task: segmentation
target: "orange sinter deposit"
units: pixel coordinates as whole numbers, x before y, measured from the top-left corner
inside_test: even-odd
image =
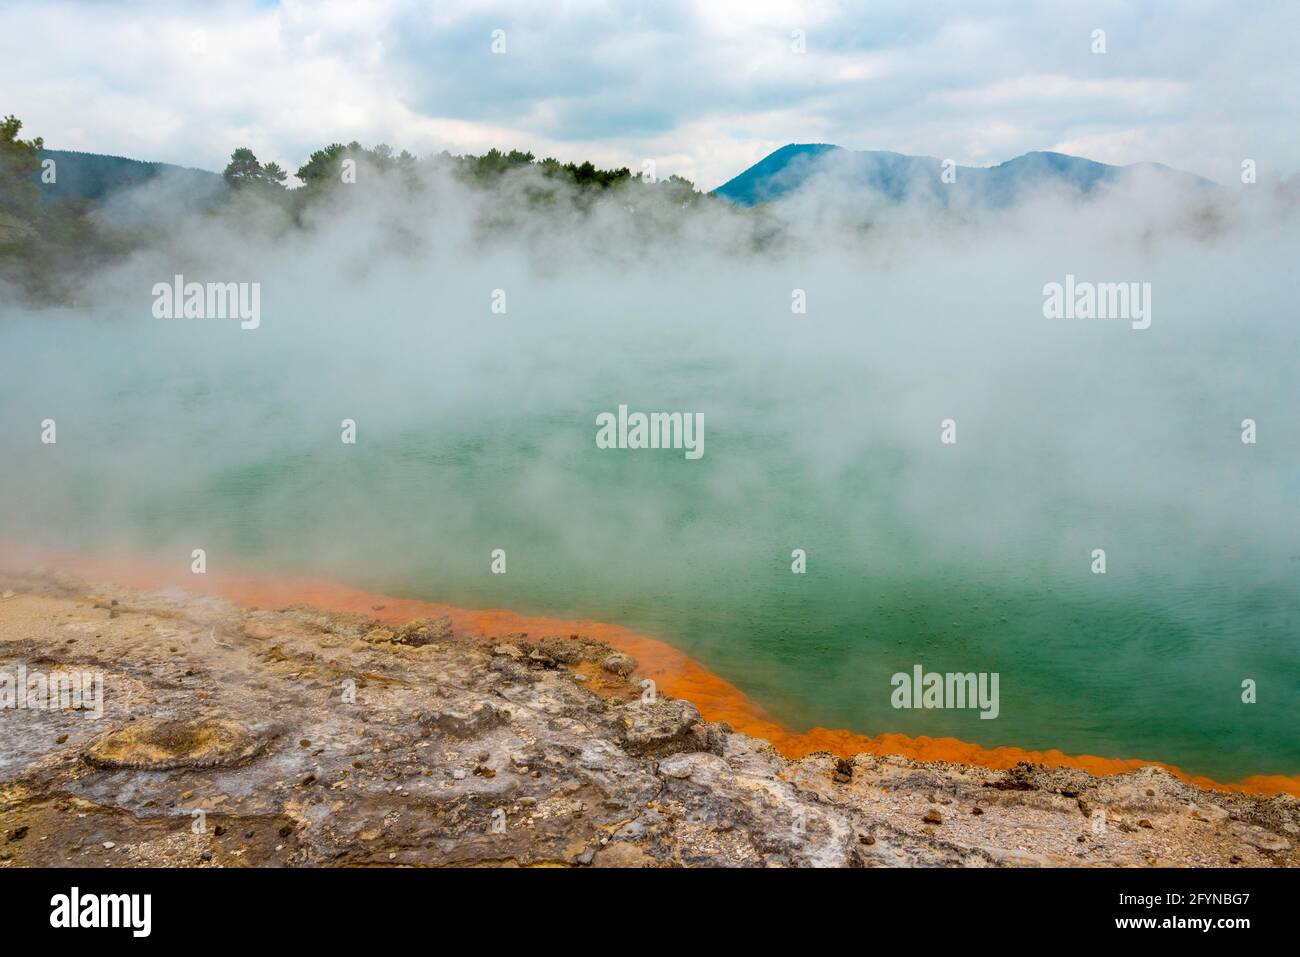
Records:
[[[1300,797],[1300,776],[1256,775],[1231,784],[1189,774],[1164,762],[1065,754],[1059,750],[1035,751],[1012,747],[987,748],[953,738],[912,737],[889,733],[872,736],[819,727],[798,733],[779,724],[743,692],[670,645],[614,624],[588,620],[570,620],[526,615],[503,609],[469,610],[439,603],[374,594],[334,582],[294,577],[247,576],[213,573],[198,575],[137,560],[41,555],[34,559],[30,550],[21,567],[41,566],[92,581],[105,581],[140,589],[175,587],[220,598],[245,607],[275,609],[302,604],[330,612],[359,614],[396,626],[414,619],[448,616],[458,633],[491,638],[522,632],[535,640],[550,635],[580,634],[606,643],[637,658],[639,674],[652,679],[663,694],[692,701],[707,721],[725,721],[736,731],[767,740],[789,759],[824,750],[846,758],[854,753],[897,754],[921,760],[947,761],[1005,770],[1024,760],[1049,766],[1079,768],[1095,775],[1115,774],[1146,765],[1158,765],[1197,787],[1266,795],[1285,793]]]

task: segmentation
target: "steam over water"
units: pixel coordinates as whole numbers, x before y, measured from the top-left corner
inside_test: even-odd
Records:
[[[791,242],[749,253],[750,218],[721,210],[646,230],[615,201],[584,218],[520,214],[497,238],[481,233],[494,202],[442,184],[417,203],[376,194],[329,212],[309,234],[229,221],[179,223],[152,251],[88,282],[82,308],[50,312],[4,306],[0,326],[0,541],[129,551],[189,566],[191,549],[206,548],[209,569],[322,574],[380,592],[622,623],[685,649],[791,726],[952,736],[984,744],[1163,760],[1225,780],[1260,773],[1300,774],[1300,519],[1300,416],[1296,415],[1298,230],[1293,214],[1235,205],[1215,228],[1193,229],[1182,198],[1126,194],[1085,207],[1049,197],[997,217],[946,215],[940,223],[904,209],[859,230],[823,206],[785,210]],[[150,287],[179,273],[197,281],[261,282],[261,326],[241,331],[238,320],[154,319]],[[894,710],[889,676],[917,665],[936,672],[999,672],[1001,701],[996,721],[969,710]],[[1044,319],[1043,286],[1070,276],[1097,282],[1150,282],[1152,323],[1143,331],[1122,320]],[[597,449],[597,414],[629,409],[703,414],[705,451]],[[490,552],[505,549],[508,573],[490,574]],[[357,444],[340,442],[342,419],[356,420]],[[791,574],[794,548],[807,551],[807,574]],[[1245,678],[1258,682],[1258,704],[1241,703]],[[41,444],[42,420],[56,420],[57,443]],[[943,419],[956,420],[956,444],[940,443]],[[1257,421],[1258,443],[1241,442],[1244,418]],[[807,314],[791,313],[793,289],[806,291]],[[1106,549],[1106,575],[1091,573],[1095,548]],[[506,314],[490,311],[495,289],[506,291]]]

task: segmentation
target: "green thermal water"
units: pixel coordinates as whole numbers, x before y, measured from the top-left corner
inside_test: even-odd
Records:
[[[329,381],[307,362],[253,355],[239,362],[217,347],[144,346],[142,337],[68,320],[57,337],[11,326],[2,425],[4,536],[79,548],[122,547],[188,567],[190,548],[206,547],[210,568],[322,574],[383,593],[623,624],[679,647],[739,687],[788,726],[952,736],[979,743],[1162,760],[1225,780],[1258,773],[1300,774],[1296,703],[1297,568],[1285,551],[1248,546],[1279,519],[1266,514],[1234,540],[1193,533],[1185,509],[1146,504],[1114,511],[1066,488],[1045,492],[1059,472],[1032,470],[1058,453],[1051,444],[1027,450],[1007,469],[1008,442],[980,441],[997,423],[972,412],[956,448],[939,446],[938,414],[925,417],[926,452],[871,430],[869,417],[797,416],[767,389],[744,394],[730,377],[725,404],[691,388],[726,378],[726,368],[661,361],[660,374],[630,391],[611,374],[570,372],[564,388],[440,412],[434,392],[374,387],[379,370],[363,364]],[[595,414],[623,402],[644,410],[703,409],[707,452],[696,462],[675,451],[614,451],[595,448]],[[892,673],[928,670],[1000,673],[1000,715],[983,721],[975,710],[896,710],[890,703]],[[488,371],[458,389],[475,397],[516,395],[517,381]],[[47,414],[59,420],[58,445],[40,446],[37,425]],[[339,442],[339,421],[351,411],[360,423],[356,447]],[[1108,550],[1108,574],[1092,575],[1090,549],[1100,541]],[[1258,681],[1259,704],[1241,703],[1242,679]],[[493,548],[507,550],[507,574],[488,571]],[[793,548],[807,551],[807,574],[791,573]],[[851,391],[858,374],[850,369],[838,388]]]

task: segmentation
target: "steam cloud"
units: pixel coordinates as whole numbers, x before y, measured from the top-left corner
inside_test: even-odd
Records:
[[[1295,414],[1297,217],[1294,188],[1164,193],[1156,180],[1134,179],[1089,200],[1043,193],[1004,211],[894,207],[815,188],[774,207],[681,209],[644,190],[531,202],[544,183],[526,172],[484,191],[430,174],[418,191],[365,170],[296,227],[276,207],[249,201],[215,215],[177,213],[170,198],[145,191],[103,211],[109,222],[153,222],[157,240],[124,263],[85,279],[78,307],[55,311],[6,302],[0,322],[0,413],[2,541],[131,549],[187,563],[190,548],[207,548],[210,566],[248,564],[317,572],[437,598],[652,620],[658,605],[737,607],[787,569],[792,547],[870,599],[897,583],[950,574],[1005,584],[1086,576],[1090,549],[1107,548],[1114,585],[1141,595],[1169,582],[1191,589],[1208,580],[1282,586],[1295,577],[1300,421]],[[619,406],[703,413],[709,446],[703,458],[597,449],[595,414]],[[154,319],[149,290],[179,273],[199,281],[261,283],[261,327],[244,332],[236,321]],[[1043,287],[1070,274],[1096,282],[1150,282],[1153,324],[1043,318]],[[510,575],[492,581],[487,554],[498,546],[510,553]],[[816,603],[801,607],[792,630],[818,631]],[[57,420],[58,444],[40,444],[39,422]],[[1242,419],[1258,421],[1258,445],[1241,444]],[[357,445],[339,442],[342,419],[357,421]],[[940,421],[957,421],[957,444],[940,444]],[[743,614],[780,616],[787,611],[754,600]],[[806,291],[807,314],[791,313],[793,289]],[[507,295],[506,315],[489,311],[496,289]],[[1014,677],[1008,677],[1003,712],[1015,708]],[[708,627],[692,648],[709,657]]]

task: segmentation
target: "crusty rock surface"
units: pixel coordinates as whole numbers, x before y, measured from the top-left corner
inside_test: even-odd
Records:
[[[863,754],[847,760],[823,753],[788,762],[766,743],[702,721],[693,704],[642,693],[637,677],[614,649],[578,636],[495,635],[485,641],[456,635],[445,619],[389,629],[374,621],[305,609],[251,610],[173,590],[146,593],[37,573],[0,579],[0,670],[103,672],[104,717],[71,710],[0,710],[0,865],[238,866],[269,865],[885,866],[1186,865],[1294,866],[1299,863],[1300,807],[1293,797],[1263,798],[1197,790],[1155,767],[1100,779],[1079,771],[1021,765],[1008,771]]]

